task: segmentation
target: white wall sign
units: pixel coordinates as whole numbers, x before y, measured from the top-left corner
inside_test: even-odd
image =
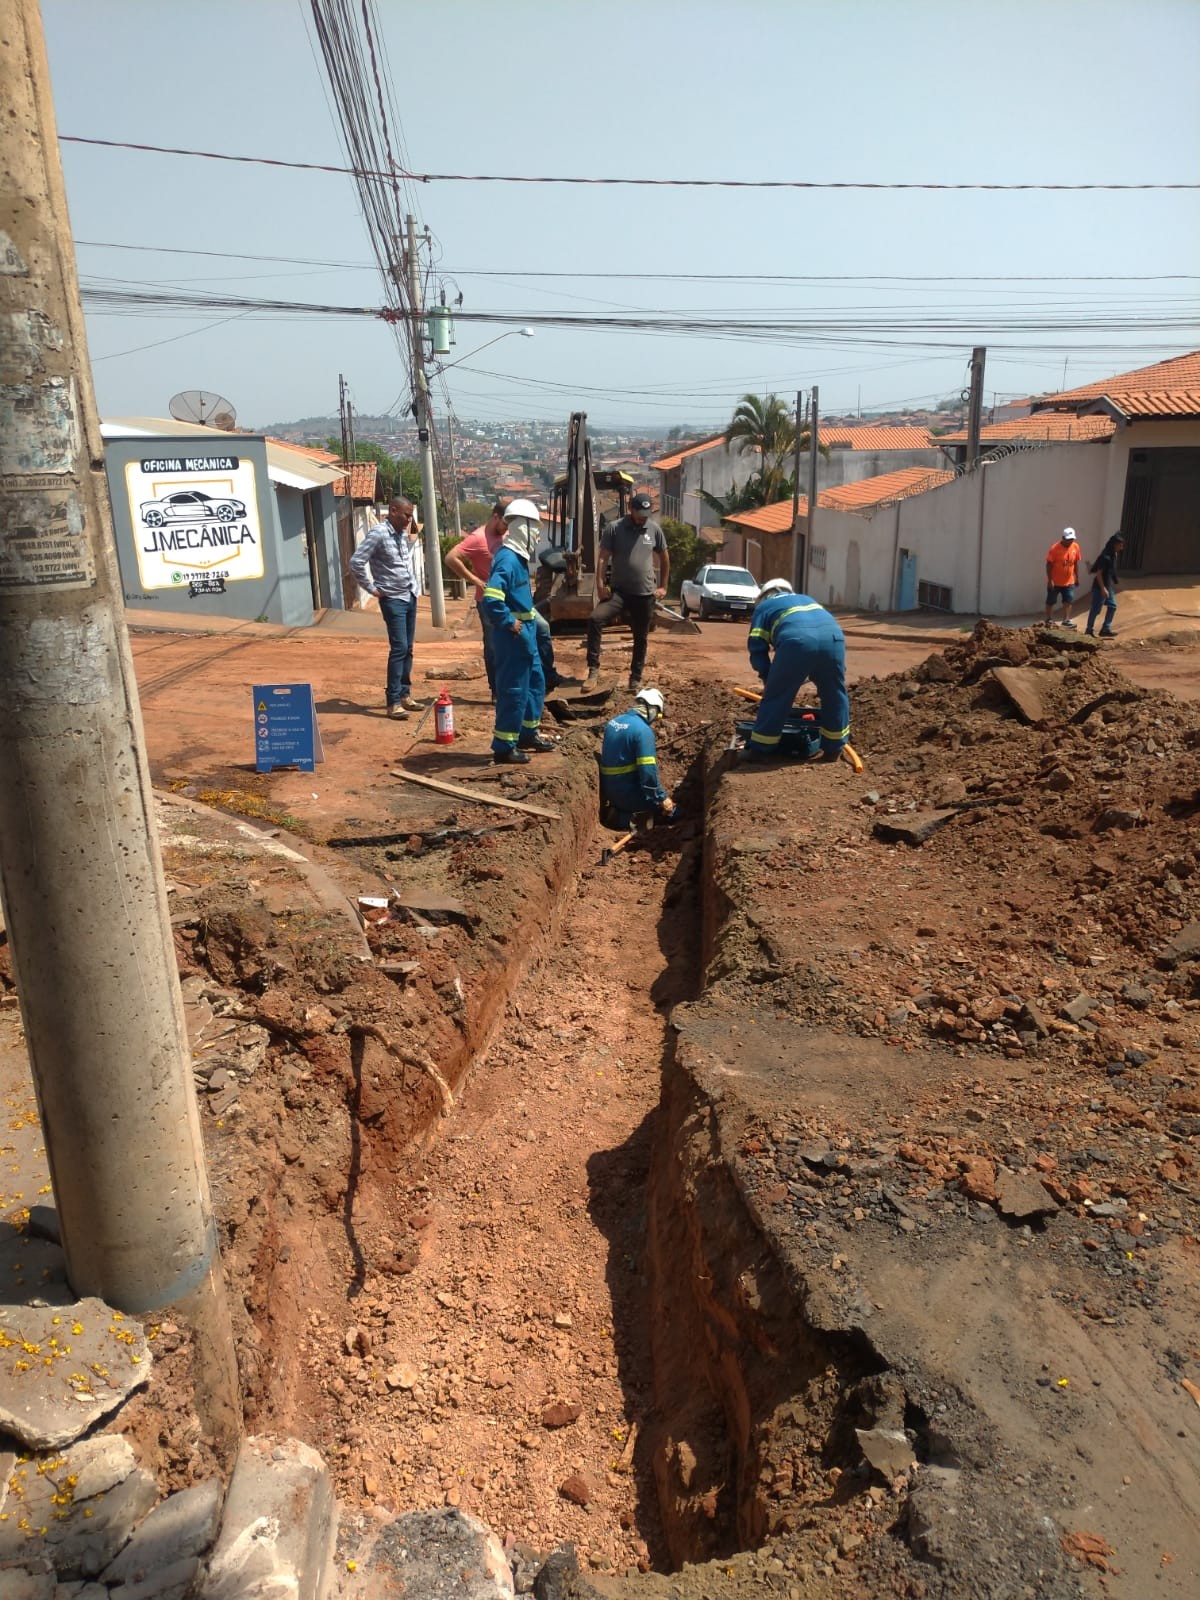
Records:
[[[191,594],[223,592],[226,583],[264,576],[263,536],[258,513],[254,463],[236,456],[205,456],[147,457],[125,465],[131,517],[141,579],[146,590],[186,587]]]

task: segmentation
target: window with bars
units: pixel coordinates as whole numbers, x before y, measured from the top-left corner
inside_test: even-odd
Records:
[[[822,571],[826,571],[826,547],[813,546],[810,553],[809,564],[811,568]]]
[[[952,591],[950,587],[919,579],[918,586],[918,608],[952,612]]]

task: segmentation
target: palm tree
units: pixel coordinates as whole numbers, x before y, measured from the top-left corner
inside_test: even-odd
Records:
[[[738,404],[724,434],[726,443],[735,443],[740,453],[756,450],[761,456],[760,477],[765,498],[756,503],[768,504],[780,498],[780,484],[784,474],[784,464],[789,452],[795,451],[796,423],[787,406],[777,395],[772,394],[762,397],[747,393]],[[801,448],[808,442],[806,436],[802,436]]]

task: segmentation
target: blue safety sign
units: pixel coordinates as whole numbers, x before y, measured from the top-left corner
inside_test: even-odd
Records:
[[[312,772],[316,763],[324,759],[311,684],[286,684],[253,687],[256,771],[267,772],[280,767],[291,767]]]

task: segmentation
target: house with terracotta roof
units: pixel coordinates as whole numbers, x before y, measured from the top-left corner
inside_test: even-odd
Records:
[[[834,487],[913,466],[936,469],[945,464],[937,443],[925,428],[904,426],[828,424],[818,428],[823,453],[818,462],[818,488]],[[741,452],[720,434],[683,448],[649,465],[659,473],[663,514],[699,528],[717,528],[720,519],[703,498],[701,490],[721,498],[742,485],[760,469],[757,451]]]
[[[1200,353],[1194,352],[1037,400],[1032,419],[1047,416],[1111,423],[1113,431],[1106,450],[1102,521],[1108,533],[1120,528],[1126,540],[1122,563],[1125,570],[1146,575],[1200,573]]]

